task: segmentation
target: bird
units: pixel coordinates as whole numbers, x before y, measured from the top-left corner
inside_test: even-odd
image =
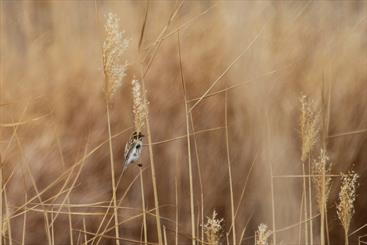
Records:
[[[131,136],[129,140],[126,144],[125,146],[124,159],[124,166],[126,167],[133,163],[137,162],[139,160],[141,153],[143,143],[143,139],[144,135],[140,132],[136,132],[136,130]],[[143,165],[140,163],[136,164],[140,167]]]

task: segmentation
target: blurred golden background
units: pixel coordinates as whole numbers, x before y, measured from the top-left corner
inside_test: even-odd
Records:
[[[218,1],[149,1],[50,1],[1,1],[1,8],[0,146],[2,181],[1,211],[3,244],[82,244],[96,233],[111,198],[111,175],[105,102],[103,96],[104,77],[102,62],[105,17],[110,11],[120,17],[120,26],[129,42],[126,57],[128,69],[121,88],[113,98],[110,112],[113,141],[114,162],[116,180],[122,171],[124,147],[133,129],[131,82],[133,78],[141,79],[141,70],[148,69],[144,79],[146,87],[161,219],[169,244],[175,244],[177,222],[179,244],[191,244],[191,218],[185,104],[181,81],[179,47],[181,51],[182,70],[192,122],[190,133],[195,221],[198,237],[204,237],[201,226],[215,210],[223,221],[221,244],[254,244],[254,233],[261,222],[267,224],[270,230],[276,229],[276,244],[305,244],[304,224],[299,225],[302,194],[302,178],[281,176],[302,175],[301,152],[301,138],[299,130],[300,98],[303,93],[315,102],[316,108],[328,109],[328,132],[316,145],[312,157],[316,159],[324,143],[332,164],[331,173],[337,175],[352,169],[360,176],[350,234],[367,223],[367,129],[367,1],[361,1]],[[123,198],[119,211],[120,237],[142,241],[141,192],[138,166],[128,167],[117,188],[117,199]],[[328,244],[344,244],[344,233],[336,212],[340,180],[336,176],[332,181],[330,195],[327,206]],[[145,204],[148,211],[155,208],[148,147],[144,147],[142,155]],[[232,174],[234,206],[238,208],[235,221],[237,240],[233,241],[231,227],[231,206],[225,123],[225,99],[227,95],[228,113],[228,147]],[[155,213],[151,210],[147,217],[148,242],[157,242]],[[313,244],[320,244],[320,232],[316,204],[313,199]],[[350,244],[358,244],[358,237],[367,234],[367,228],[363,228],[350,236]],[[101,244],[114,244],[112,229],[100,240]],[[144,19],[146,23],[140,53],[138,47]],[[45,216],[55,221],[45,229]],[[52,231],[52,239],[48,240],[46,230]],[[242,243],[239,237],[246,225]],[[206,92],[213,95],[199,100]],[[121,244],[137,244],[124,240]]]

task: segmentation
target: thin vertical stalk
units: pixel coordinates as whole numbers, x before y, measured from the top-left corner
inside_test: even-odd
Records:
[[[149,113],[148,106],[146,106],[147,113],[146,118],[146,124],[147,134],[149,153],[150,160],[152,181],[154,198],[156,223],[158,240],[158,244],[161,245],[163,244],[162,233],[161,228],[160,215],[159,204],[157,187],[156,182],[156,175],[155,168],[153,151],[152,144],[151,133],[149,117]],[[146,91],[144,79],[142,75],[141,81],[143,94],[144,102],[144,104],[147,105],[148,100],[147,100],[145,91]]]
[[[321,245],[325,245],[325,239],[324,235],[325,227],[325,211],[324,207],[325,203],[325,164],[323,164],[322,177],[321,191],[322,191],[320,203],[321,203],[320,212],[320,243]]]
[[[113,191],[112,195],[114,208],[114,215],[115,227],[116,245],[120,245],[119,237],[119,226],[117,210],[116,193],[115,176],[114,163],[113,156],[112,141],[112,137],[110,121],[110,116],[109,105],[107,101],[106,102],[106,106],[107,124],[108,128],[109,144],[110,159],[111,175],[112,191]]]
[[[325,219],[326,227],[325,225],[326,230],[325,233],[326,231],[326,236],[327,244],[330,245],[329,229],[328,226],[328,217],[327,206],[325,203]]]
[[[166,228],[163,224],[163,231],[164,241],[164,245],[168,245],[167,240]]]
[[[51,244],[54,245],[55,243],[55,239],[54,226],[54,222],[52,222],[51,225],[50,230],[51,228]],[[51,208],[51,212],[50,215],[52,221],[54,217],[53,208]]]
[[[8,230],[8,235],[9,245],[12,245],[13,244],[12,233],[11,225],[10,220],[11,222],[10,215],[11,217],[8,203],[8,201],[5,187],[4,190],[4,199],[5,209],[7,220],[6,218],[7,222]]]
[[[299,223],[299,239],[298,244],[301,244],[302,230],[303,219],[302,218],[303,212],[304,196],[304,192],[302,192],[301,199],[300,209],[299,212],[300,210]]]
[[[273,180],[274,182],[273,173],[273,169],[272,162],[270,162],[269,153],[268,153],[266,161],[267,161],[270,166],[270,183],[271,193],[272,217],[272,226],[273,236],[272,234],[273,241],[273,245],[276,245],[276,232],[275,211],[275,202],[274,185]],[[268,111],[266,111],[266,115],[267,131],[267,144],[266,144],[269,151],[270,141],[270,125],[269,120]]]
[[[0,245],[2,245],[3,229],[3,215],[2,211],[3,207],[3,179],[2,164],[3,166],[2,160],[0,155],[0,223]]]
[[[27,213],[28,212],[24,212],[23,226],[22,229],[22,243],[20,244],[25,245],[26,229]],[[28,199],[26,189],[25,192],[25,203],[27,203]],[[27,210],[27,204],[25,207],[25,210]]]
[[[303,190],[304,196],[305,198],[303,199],[304,203],[304,211],[305,225],[304,224],[305,231],[304,229],[305,237],[305,244],[308,245],[309,243],[308,236],[308,221],[307,204],[307,197],[306,182],[306,178],[305,165],[303,161],[302,164],[302,172],[303,178],[302,176],[303,182]]]
[[[186,86],[184,80],[182,68],[182,62],[181,55],[180,42],[179,31],[178,34],[178,43],[179,61],[180,69],[181,81],[183,89],[184,98],[185,110],[186,125],[187,145],[188,156],[189,174],[190,196],[191,221],[192,237],[192,244],[194,245],[196,244],[195,225],[195,217],[194,204],[193,183],[192,165],[191,156],[191,146],[190,137],[189,118],[189,114],[187,100],[186,90]]]
[[[309,222],[310,240],[310,245],[313,245],[313,231],[312,216],[312,196],[311,179],[311,162],[310,157],[311,157],[309,152],[308,163],[308,170],[309,176],[308,181],[308,185],[309,203],[309,218],[310,216]]]
[[[344,229],[345,241],[345,245],[349,245],[349,242],[347,230]]]
[[[201,213],[200,211],[201,224],[204,224],[204,199],[203,188],[201,172],[199,154],[197,144],[197,137],[195,133],[193,137],[194,141],[194,146],[196,158],[197,163],[198,175],[200,190],[200,207]],[[195,129],[192,114],[190,111],[190,119],[192,131],[195,132]],[[201,225],[201,243],[203,243],[204,239],[204,227],[205,226]]]
[[[86,226],[85,217],[83,217],[83,223],[84,237],[84,241],[87,242],[88,241],[87,236],[87,231]]]
[[[233,189],[232,172],[231,167],[230,156],[229,147],[228,120],[228,94],[226,90],[225,95],[225,131],[226,141],[227,161],[229,178],[230,194],[231,209],[232,227],[233,245],[236,245],[236,234],[235,215],[234,204]]]
[[[175,245],[178,245],[178,222],[179,224],[178,218],[179,220],[178,213],[179,215],[178,210],[178,188],[177,179],[177,175],[176,173],[175,175],[175,202],[176,212],[176,216],[175,233]],[[176,163],[176,167],[177,169],[177,165]],[[175,172],[177,173],[177,171]]]
[[[75,244],[74,243],[73,238],[73,231],[72,220],[70,204],[70,196],[68,196],[66,201],[67,201],[68,216],[69,226],[70,244],[71,245]],[[56,126],[55,124],[54,130],[58,151],[61,159],[63,171],[65,170],[65,162],[64,157],[62,151],[60,139],[57,130]],[[51,223],[52,225],[54,221],[53,218]]]
[[[142,168],[140,168],[140,184],[141,188],[142,202],[143,218],[143,222],[144,238],[144,244],[147,244],[147,230],[146,213],[145,198],[144,194],[144,190],[143,173]]]

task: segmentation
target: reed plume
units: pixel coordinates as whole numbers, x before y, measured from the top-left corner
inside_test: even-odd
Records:
[[[268,239],[271,235],[273,233],[269,230],[268,229],[267,225],[263,224],[260,224],[257,231],[256,230],[255,237],[255,245],[268,245]]]
[[[349,245],[348,235],[351,219],[355,211],[354,204],[356,197],[356,189],[358,184],[358,180],[359,176],[354,171],[350,171],[350,172],[346,174],[342,174],[341,179],[341,186],[339,194],[339,202],[337,205],[337,214],[340,221],[343,227],[345,235],[345,245]]]
[[[145,125],[145,118],[147,114],[146,104],[144,101],[142,91],[141,84],[139,80],[134,79],[133,81],[132,79],[132,86],[133,104],[134,124],[135,130],[137,133],[142,132],[143,129]]]
[[[301,140],[301,159],[302,165],[303,185],[303,193],[304,199],[302,199],[304,204],[303,210],[305,219],[308,219],[308,213],[311,217],[312,213],[312,195],[311,180],[312,179],[308,178],[308,211],[307,210],[307,197],[306,182],[305,173],[306,175],[305,163],[308,158],[308,172],[311,173],[310,158],[311,152],[313,148],[317,142],[319,138],[319,130],[320,132],[319,121],[320,117],[318,112],[314,108],[313,102],[306,97],[308,96],[302,95],[300,99],[301,108],[301,112],[299,120]],[[313,234],[312,219],[309,222],[310,237],[311,245],[313,244]],[[306,221],[305,228],[305,243],[308,244],[308,225]]]
[[[222,225],[223,219],[221,219],[217,218],[217,214],[215,210],[214,209],[212,216],[213,217],[207,217],[207,222],[203,226],[207,244],[212,245],[218,245],[221,237]]]
[[[313,106],[313,102],[309,100],[307,96],[302,95],[300,99],[301,106],[300,125],[300,131],[302,143],[301,151],[302,149],[301,158],[302,162],[306,161],[312,149],[317,142],[318,141],[320,128],[319,127],[319,118],[318,113],[314,110]]]
[[[326,218],[325,214],[326,206],[330,191],[331,187],[331,179],[330,175],[331,169],[332,164],[325,150],[321,148],[320,154],[317,160],[314,160],[312,167],[313,175],[313,179],[314,186],[316,193],[316,199],[318,206],[320,214],[320,235],[321,245],[325,244],[325,238],[324,234],[325,230],[325,218]]]
[[[126,74],[127,64],[123,60],[123,55],[128,46],[128,40],[124,38],[123,34],[120,30],[119,25],[119,19],[116,15],[109,13],[106,18],[105,28],[106,36],[102,49],[103,67],[105,78],[105,84],[104,91],[105,95],[106,111],[108,131],[109,141],[110,163],[111,171],[112,195],[114,211],[114,219],[115,225],[114,225],[116,240],[116,244],[120,245],[119,238],[119,227],[116,194],[116,185],[113,154],[112,139],[109,105],[112,97],[120,86],[121,87],[123,79]]]
[[[120,31],[119,23],[119,19],[114,13],[109,13],[106,18],[105,28],[106,36],[103,46],[103,57],[103,69],[105,77],[105,85],[104,89],[105,95],[106,100],[109,101],[118,89],[122,84],[123,79],[126,75],[127,65],[126,61],[123,60],[123,55],[128,47],[128,40],[124,38],[124,32]]]
[[[314,186],[316,193],[316,198],[320,211],[326,205],[329,195],[331,187],[331,180],[332,180],[330,176],[332,164],[325,150],[321,149],[320,154],[317,160],[314,160],[312,167],[313,174],[313,178],[312,178],[314,185]]]

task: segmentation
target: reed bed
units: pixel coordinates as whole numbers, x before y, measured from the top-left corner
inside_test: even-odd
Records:
[[[342,2],[202,1],[96,1],[0,1],[0,8],[0,222],[0,244],[66,244],[79,245],[116,244],[269,245],[283,244],[328,245],[367,244],[367,196],[365,192],[367,181],[367,111],[366,107],[367,51],[367,4],[363,1]],[[141,154],[135,163],[126,165],[126,154],[138,136],[143,140]]]

